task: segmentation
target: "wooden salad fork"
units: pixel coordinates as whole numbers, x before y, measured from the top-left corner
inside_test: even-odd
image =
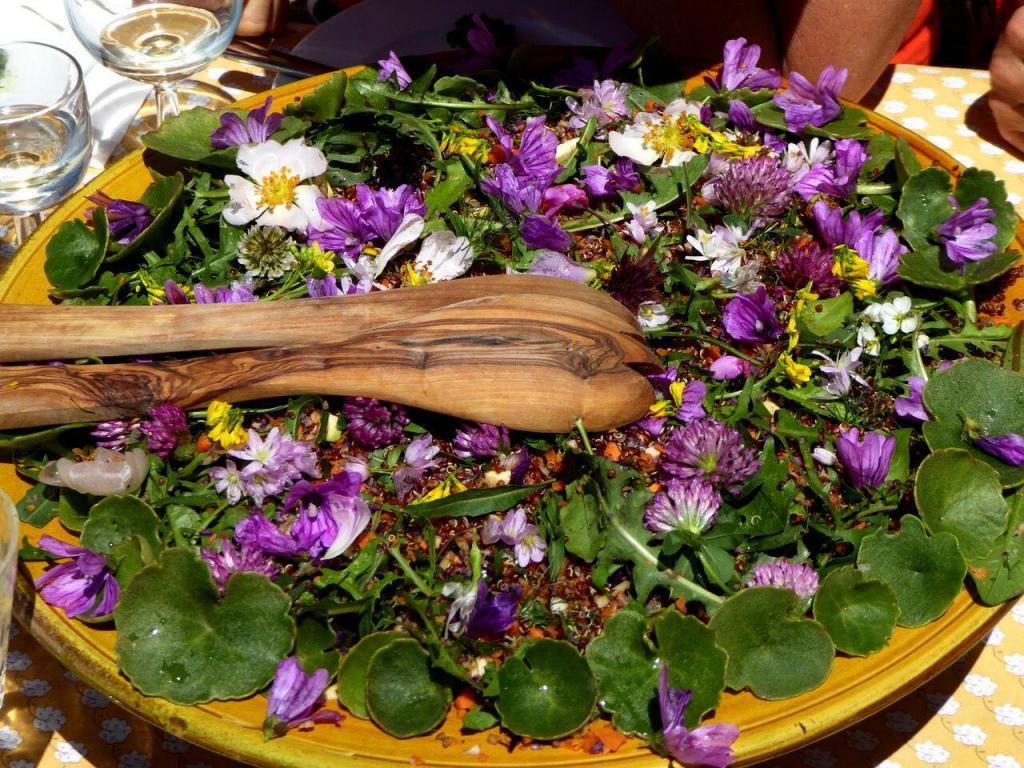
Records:
[[[135,416],[155,405],[171,401],[184,408],[200,407],[214,399],[241,401],[306,393],[374,397],[461,418],[539,432],[566,432],[579,418],[588,430],[605,430],[629,423],[645,415],[656,396],[642,372],[658,369],[659,360],[633,329],[624,333],[622,313],[547,293],[487,296],[432,309],[335,341],[156,362],[85,365],[29,365],[0,367],[0,430]],[[561,302],[564,313],[551,310],[555,301]]]
[[[130,306],[45,306],[0,304],[0,362],[44,361],[95,357],[134,356],[204,350],[243,349],[297,345],[343,340],[384,325],[416,317],[443,306],[487,296],[545,295],[552,314],[603,313],[609,328],[642,337],[635,319],[626,309],[607,294],[561,278],[521,275],[493,275],[466,278],[418,287],[343,297],[239,304]]]

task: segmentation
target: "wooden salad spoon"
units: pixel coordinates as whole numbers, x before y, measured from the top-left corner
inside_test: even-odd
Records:
[[[402,289],[342,297],[238,304],[129,306],[41,306],[0,304],[0,363],[157,354],[188,351],[274,347],[344,340],[383,325],[417,317],[439,307],[485,296],[512,296],[526,293],[547,295],[552,313],[585,311],[581,303],[605,314],[610,328],[640,335],[636,320],[624,307],[607,294],[562,278],[522,275],[488,275]]]
[[[550,313],[551,296],[528,294],[520,296],[489,296],[442,307],[335,342],[262,349],[145,364],[33,365],[0,367],[0,430],[135,416],[158,404],[171,401],[184,408],[197,408],[216,398],[235,402],[308,393],[374,397],[461,418],[539,432],[566,432],[579,418],[588,430],[604,430],[630,423],[647,413],[656,396],[646,378],[630,365],[646,370],[658,369],[658,359],[641,339],[607,328],[616,322],[613,313],[589,309],[590,317],[571,317]]]

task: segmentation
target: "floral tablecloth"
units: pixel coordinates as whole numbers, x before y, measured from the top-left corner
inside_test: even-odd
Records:
[[[821,742],[766,764],[780,768],[910,768],[940,764],[954,768],[1022,768],[1024,764],[1024,600],[1018,602],[981,644],[940,675],[883,712]],[[45,768],[73,764],[87,768],[230,768],[238,764],[194,747],[128,714],[66,670],[25,632],[13,630],[9,654],[5,704],[0,716],[0,766],[15,768]],[[868,98],[878,111],[926,137],[964,164],[989,169],[1006,182],[1011,202],[1024,214],[1024,161],[1003,148],[985,106],[988,72],[900,65]],[[238,97],[271,87],[269,75],[226,61],[218,61],[203,76]]]

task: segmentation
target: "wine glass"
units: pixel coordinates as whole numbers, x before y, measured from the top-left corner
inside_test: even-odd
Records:
[[[155,91],[155,124],[158,129],[167,117],[178,114],[179,108],[176,86],[178,82],[206,67],[227,48],[239,23],[245,0],[64,0],[68,19],[77,37],[90,53],[106,67],[128,78],[152,85]]]
[[[35,42],[14,42],[0,45],[0,214],[15,216],[15,245],[20,244],[38,221],[41,212],[58,204],[80,185],[87,168],[92,146],[92,131],[82,72],[74,58],[58,48]]]

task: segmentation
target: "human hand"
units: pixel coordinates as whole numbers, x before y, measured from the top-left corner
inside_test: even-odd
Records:
[[[1004,140],[1019,150],[1024,151],[1024,5],[1011,16],[994,50],[990,65],[991,87],[989,103],[999,131]]]
[[[283,27],[286,21],[289,0],[245,0],[244,9],[236,35],[242,37],[254,37],[278,31]]]

